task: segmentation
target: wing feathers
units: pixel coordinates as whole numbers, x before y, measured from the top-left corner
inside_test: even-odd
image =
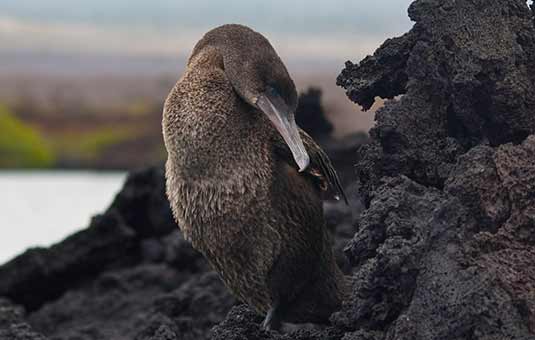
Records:
[[[305,132],[301,128],[299,131],[305,147],[310,157],[310,166],[302,173],[311,176],[315,178],[319,189],[324,192],[332,191],[336,196],[341,196],[348,205],[348,201],[342,187],[338,176],[330,160],[327,155],[315,141]],[[292,154],[282,138],[278,137],[275,142],[276,150],[277,154],[285,160],[289,164],[298,169],[297,165],[293,159]]]

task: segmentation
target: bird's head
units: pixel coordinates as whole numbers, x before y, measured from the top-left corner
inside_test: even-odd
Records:
[[[249,105],[263,112],[269,119],[283,138],[291,151],[295,161],[299,167],[300,171],[306,169],[310,162],[309,157],[301,139],[294,115],[297,105],[297,93],[294,82],[289,75],[285,66],[267,39],[260,34],[245,26],[233,24],[218,27],[208,32],[196,45],[190,58],[190,62],[197,55],[207,50],[215,50],[218,54],[222,63],[222,67],[235,92]]]

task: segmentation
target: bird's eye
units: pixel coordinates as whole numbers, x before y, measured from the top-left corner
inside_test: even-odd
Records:
[[[267,87],[267,91],[266,91],[269,95],[274,96],[279,96],[279,90],[278,92],[274,85],[270,85]]]

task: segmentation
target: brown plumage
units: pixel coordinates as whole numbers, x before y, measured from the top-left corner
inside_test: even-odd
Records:
[[[163,132],[168,155],[166,166],[167,194],[176,220],[186,238],[209,260],[229,289],[243,301],[255,307],[258,312],[268,314],[264,323],[265,328],[278,328],[281,321],[326,323],[329,315],[340,307],[344,279],[335,262],[327,230],[324,224],[321,198],[325,191],[333,191],[343,195],[338,178],[326,154],[307,134],[296,127],[293,115],[298,101],[295,86],[284,65],[266,38],[242,25],[224,25],[208,32],[195,46],[184,73],[167,98],[163,118]]]

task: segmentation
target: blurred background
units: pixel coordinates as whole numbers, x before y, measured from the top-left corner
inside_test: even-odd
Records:
[[[1,0],[0,8],[0,264],[31,245],[47,245],[86,225],[91,215],[106,208],[121,185],[128,170],[163,162],[165,158],[160,126],[163,101],[183,70],[187,58],[194,45],[207,30],[225,23],[239,23],[247,25],[267,36],[286,64],[300,91],[315,87],[322,90],[322,103],[328,119],[334,127],[333,137],[343,138],[359,131],[367,131],[373,123],[373,111],[364,113],[346,98],[343,90],[335,86],[336,78],[346,60],[356,62],[374,51],[385,39],[405,33],[412,25],[405,12],[411,0],[369,1],[360,0],[298,1],[277,0],[273,1],[159,0]]]

